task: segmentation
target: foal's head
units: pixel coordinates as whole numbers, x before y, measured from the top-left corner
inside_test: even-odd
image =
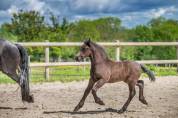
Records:
[[[83,42],[85,43],[81,46],[80,51],[77,55],[75,59],[78,61],[80,61],[87,57],[90,57],[95,58],[95,62],[96,60],[99,61],[104,60],[108,60],[108,57],[103,47],[91,41],[90,42],[90,38],[89,40]]]
[[[75,58],[77,62],[78,61],[82,61],[84,58],[89,57],[92,55],[92,51],[90,45],[91,42],[90,39],[86,41],[84,41],[84,43],[81,47],[79,52],[78,53]]]

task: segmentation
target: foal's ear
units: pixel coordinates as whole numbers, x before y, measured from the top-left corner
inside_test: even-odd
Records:
[[[91,39],[89,37],[88,42],[91,42]]]
[[[90,38],[87,40],[83,42],[88,46],[90,46],[91,41]]]

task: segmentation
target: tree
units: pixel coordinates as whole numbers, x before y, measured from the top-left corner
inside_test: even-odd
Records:
[[[100,34],[101,41],[102,40],[106,41],[110,41],[116,39],[118,39],[116,38],[120,35],[118,33],[121,27],[120,24],[121,24],[121,20],[119,18],[115,17],[102,17],[104,18],[100,18],[93,21],[93,23],[95,26],[97,30]]]
[[[161,17],[156,19],[151,20],[149,24],[151,27],[151,29],[153,33],[153,37],[155,40],[156,41],[177,41],[178,37],[178,21],[169,19],[166,19]],[[154,47],[153,50],[155,52],[153,52],[157,59],[175,59],[176,57],[176,48],[174,47]]]
[[[23,11],[21,10],[20,12],[16,13],[14,13],[12,19],[11,18],[11,23],[7,24],[7,27],[9,31],[10,32],[17,36],[18,37],[18,41],[38,41],[43,39],[39,39],[39,35],[41,31],[42,31],[45,26],[44,19],[44,17],[40,15],[40,13],[36,11]]]
[[[96,41],[100,39],[100,35],[95,26],[92,22],[93,21],[87,20],[81,20],[77,22],[76,22],[70,26],[69,35],[68,33],[68,38],[70,38],[70,41],[82,41],[86,39],[91,38],[91,39]]]
[[[129,37],[129,41],[138,42],[139,42],[153,41],[153,34],[151,29],[149,29],[151,28],[145,25],[139,25],[135,27],[136,28],[131,29],[134,35],[131,35],[131,37]],[[125,51],[129,53],[128,54],[127,56],[124,52],[124,58],[126,57],[130,59],[132,58],[132,59],[136,60],[149,59],[153,58],[153,55],[151,54],[152,50],[152,47],[146,47],[148,48],[142,47],[135,47],[131,48],[125,48]],[[128,56],[131,52],[132,53],[131,55],[133,56]]]
[[[5,23],[1,25],[0,32],[0,38],[2,39],[6,39],[14,41],[17,41],[17,36],[8,31],[9,27],[6,23]]]

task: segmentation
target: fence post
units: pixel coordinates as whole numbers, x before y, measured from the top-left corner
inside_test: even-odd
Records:
[[[86,66],[84,64],[83,69],[85,73],[86,70]],[[84,59],[84,62],[86,62],[86,59]]]
[[[119,61],[120,60],[120,42],[121,41],[117,40],[117,43],[119,46],[117,46],[116,51],[116,61]]]
[[[45,63],[49,63],[49,47],[45,47]],[[49,67],[45,67],[45,79],[48,80],[49,80]],[[48,42],[47,40],[46,43]]]
[[[30,56],[28,56],[28,62],[29,74],[29,82],[31,77],[31,73],[30,60]]]
[[[178,44],[176,47],[176,55],[178,61]],[[177,64],[177,73],[178,71],[178,62]]]

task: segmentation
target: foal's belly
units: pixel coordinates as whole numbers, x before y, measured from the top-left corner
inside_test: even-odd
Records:
[[[120,82],[121,81],[125,81],[129,75],[127,74],[129,73],[121,70],[115,70],[117,71],[113,71],[111,74],[109,81],[109,83]]]
[[[123,81],[123,79],[118,77],[111,77],[108,82],[109,83],[113,83]]]

